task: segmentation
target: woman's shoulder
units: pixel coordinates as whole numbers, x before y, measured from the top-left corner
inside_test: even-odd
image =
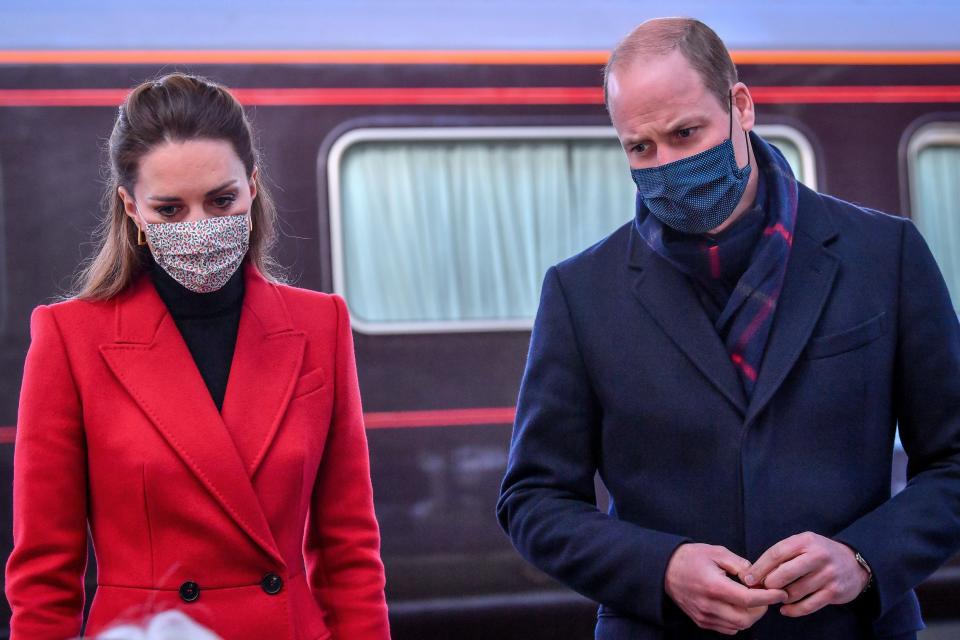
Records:
[[[315,327],[319,324],[331,323],[336,325],[341,315],[348,314],[346,303],[340,295],[333,293],[327,293],[288,284],[277,283],[275,286],[282,297],[293,322],[298,327]]]
[[[70,297],[43,304],[38,305],[33,309],[32,318],[49,317],[55,320],[60,325],[98,326],[101,321],[113,315],[115,300],[95,300],[76,297]],[[111,322],[105,326],[112,326]]]
[[[70,298],[36,306],[32,311],[29,322],[31,343],[45,343],[49,341],[66,345],[77,344],[98,344],[110,338],[116,324],[112,301],[98,301],[75,298]]]

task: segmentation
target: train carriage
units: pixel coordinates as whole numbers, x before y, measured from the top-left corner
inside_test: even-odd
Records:
[[[351,311],[395,638],[500,637],[506,629],[523,638],[590,637],[596,607],[525,564],[495,523],[494,506],[506,459],[513,412],[542,275],[549,265],[595,242],[633,216],[629,171],[606,115],[599,83],[606,47],[583,50],[147,50],[0,50],[0,368],[0,505],[0,553],[9,554],[12,460],[18,393],[32,307],[67,291],[76,264],[91,252],[102,181],[102,147],[123,96],[134,82],[173,70],[200,73],[230,86],[251,112],[281,215],[280,261],[298,286],[344,294]],[[932,245],[956,300],[960,300],[960,86],[959,48],[932,50],[734,50],[741,78],[750,87],[758,107],[758,130],[784,151],[802,181],[820,190],[866,206],[913,217]],[[960,565],[950,563],[920,588],[923,611],[929,619],[957,617]],[[892,483],[902,484],[904,463],[901,451]]]

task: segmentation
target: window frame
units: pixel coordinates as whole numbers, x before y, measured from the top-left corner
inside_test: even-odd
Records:
[[[801,182],[815,192],[818,188],[816,165],[816,156],[813,146],[807,137],[798,129],[789,125],[781,124],[758,124],[753,128],[758,134],[765,138],[777,137],[789,140],[797,148],[800,155],[801,169],[805,179]]]
[[[350,311],[352,328],[359,333],[369,335],[430,334],[531,331],[535,318],[521,319],[457,320],[384,322],[363,320],[353,312],[346,291],[346,282],[343,235],[343,216],[341,184],[341,162],[350,147],[359,143],[408,141],[419,142],[446,141],[587,140],[617,139],[615,130],[609,125],[559,125],[555,126],[462,126],[360,127],[348,130],[333,141],[326,158],[327,175],[326,180],[330,234],[330,250],[333,292],[344,297]],[[807,178],[806,185],[816,189],[815,156],[812,145],[800,131],[788,125],[776,124],[765,124],[754,127],[760,135],[787,139],[795,145],[800,153],[802,170]],[[629,166],[624,155],[624,172],[628,172]]]
[[[917,160],[920,152],[926,147],[946,144],[960,148],[960,121],[935,121],[924,124],[911,133],[907,142],[906,151],[906,168],[907,188],[909,197],[908,208],[911,219],[916,222],[918,210],[917,204],[916,171]]]

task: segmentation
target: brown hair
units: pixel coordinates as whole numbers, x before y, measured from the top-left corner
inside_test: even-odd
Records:
[[[231,144],[249,176],[260,163],[250,124],[239,102],[223,86],[201,77],[179,73],[174,73],[136,86],[121,105],[108,143],[109,173],[102,203],[104,215],[96,233],[98,250],[82,267],[75,280],[74,295],[81,299],[106,300],[118,295],[142,273],[148,263],[145,247],[137,246],[137,225],[126,215],[123,201],[117,192],[120,185],[132,194],[141,158],[159,144],[197,139],[225,140]],[[257,195],[251,206],[252,229],[247,257],[267,278],[277,280],[279,269],[270,252],[276,241],[276,208],[265,186],[262,172],[259,168],[255,180]]]
[[[705,86],[719,101],[726,111],[730,108],[728,98],[730,89],[738,80],[737,70],[725,45],[716,33],[705,24],[695,19],[671,17],[648,20],[639,25],[614,48],[604,69],[603,81],[605,102],[609,105],[607,92],[610,75],[619,67],[627,66],[641,56],[661,56],[678,49],[701,77]]]

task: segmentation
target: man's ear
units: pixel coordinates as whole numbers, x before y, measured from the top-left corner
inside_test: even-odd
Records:
[[[743,130],[748,131],[752,130],[755,124],[755,118],[754,101],[746,85],[739,81],[732,89],[732,105],[735,110],[734,115]]]

